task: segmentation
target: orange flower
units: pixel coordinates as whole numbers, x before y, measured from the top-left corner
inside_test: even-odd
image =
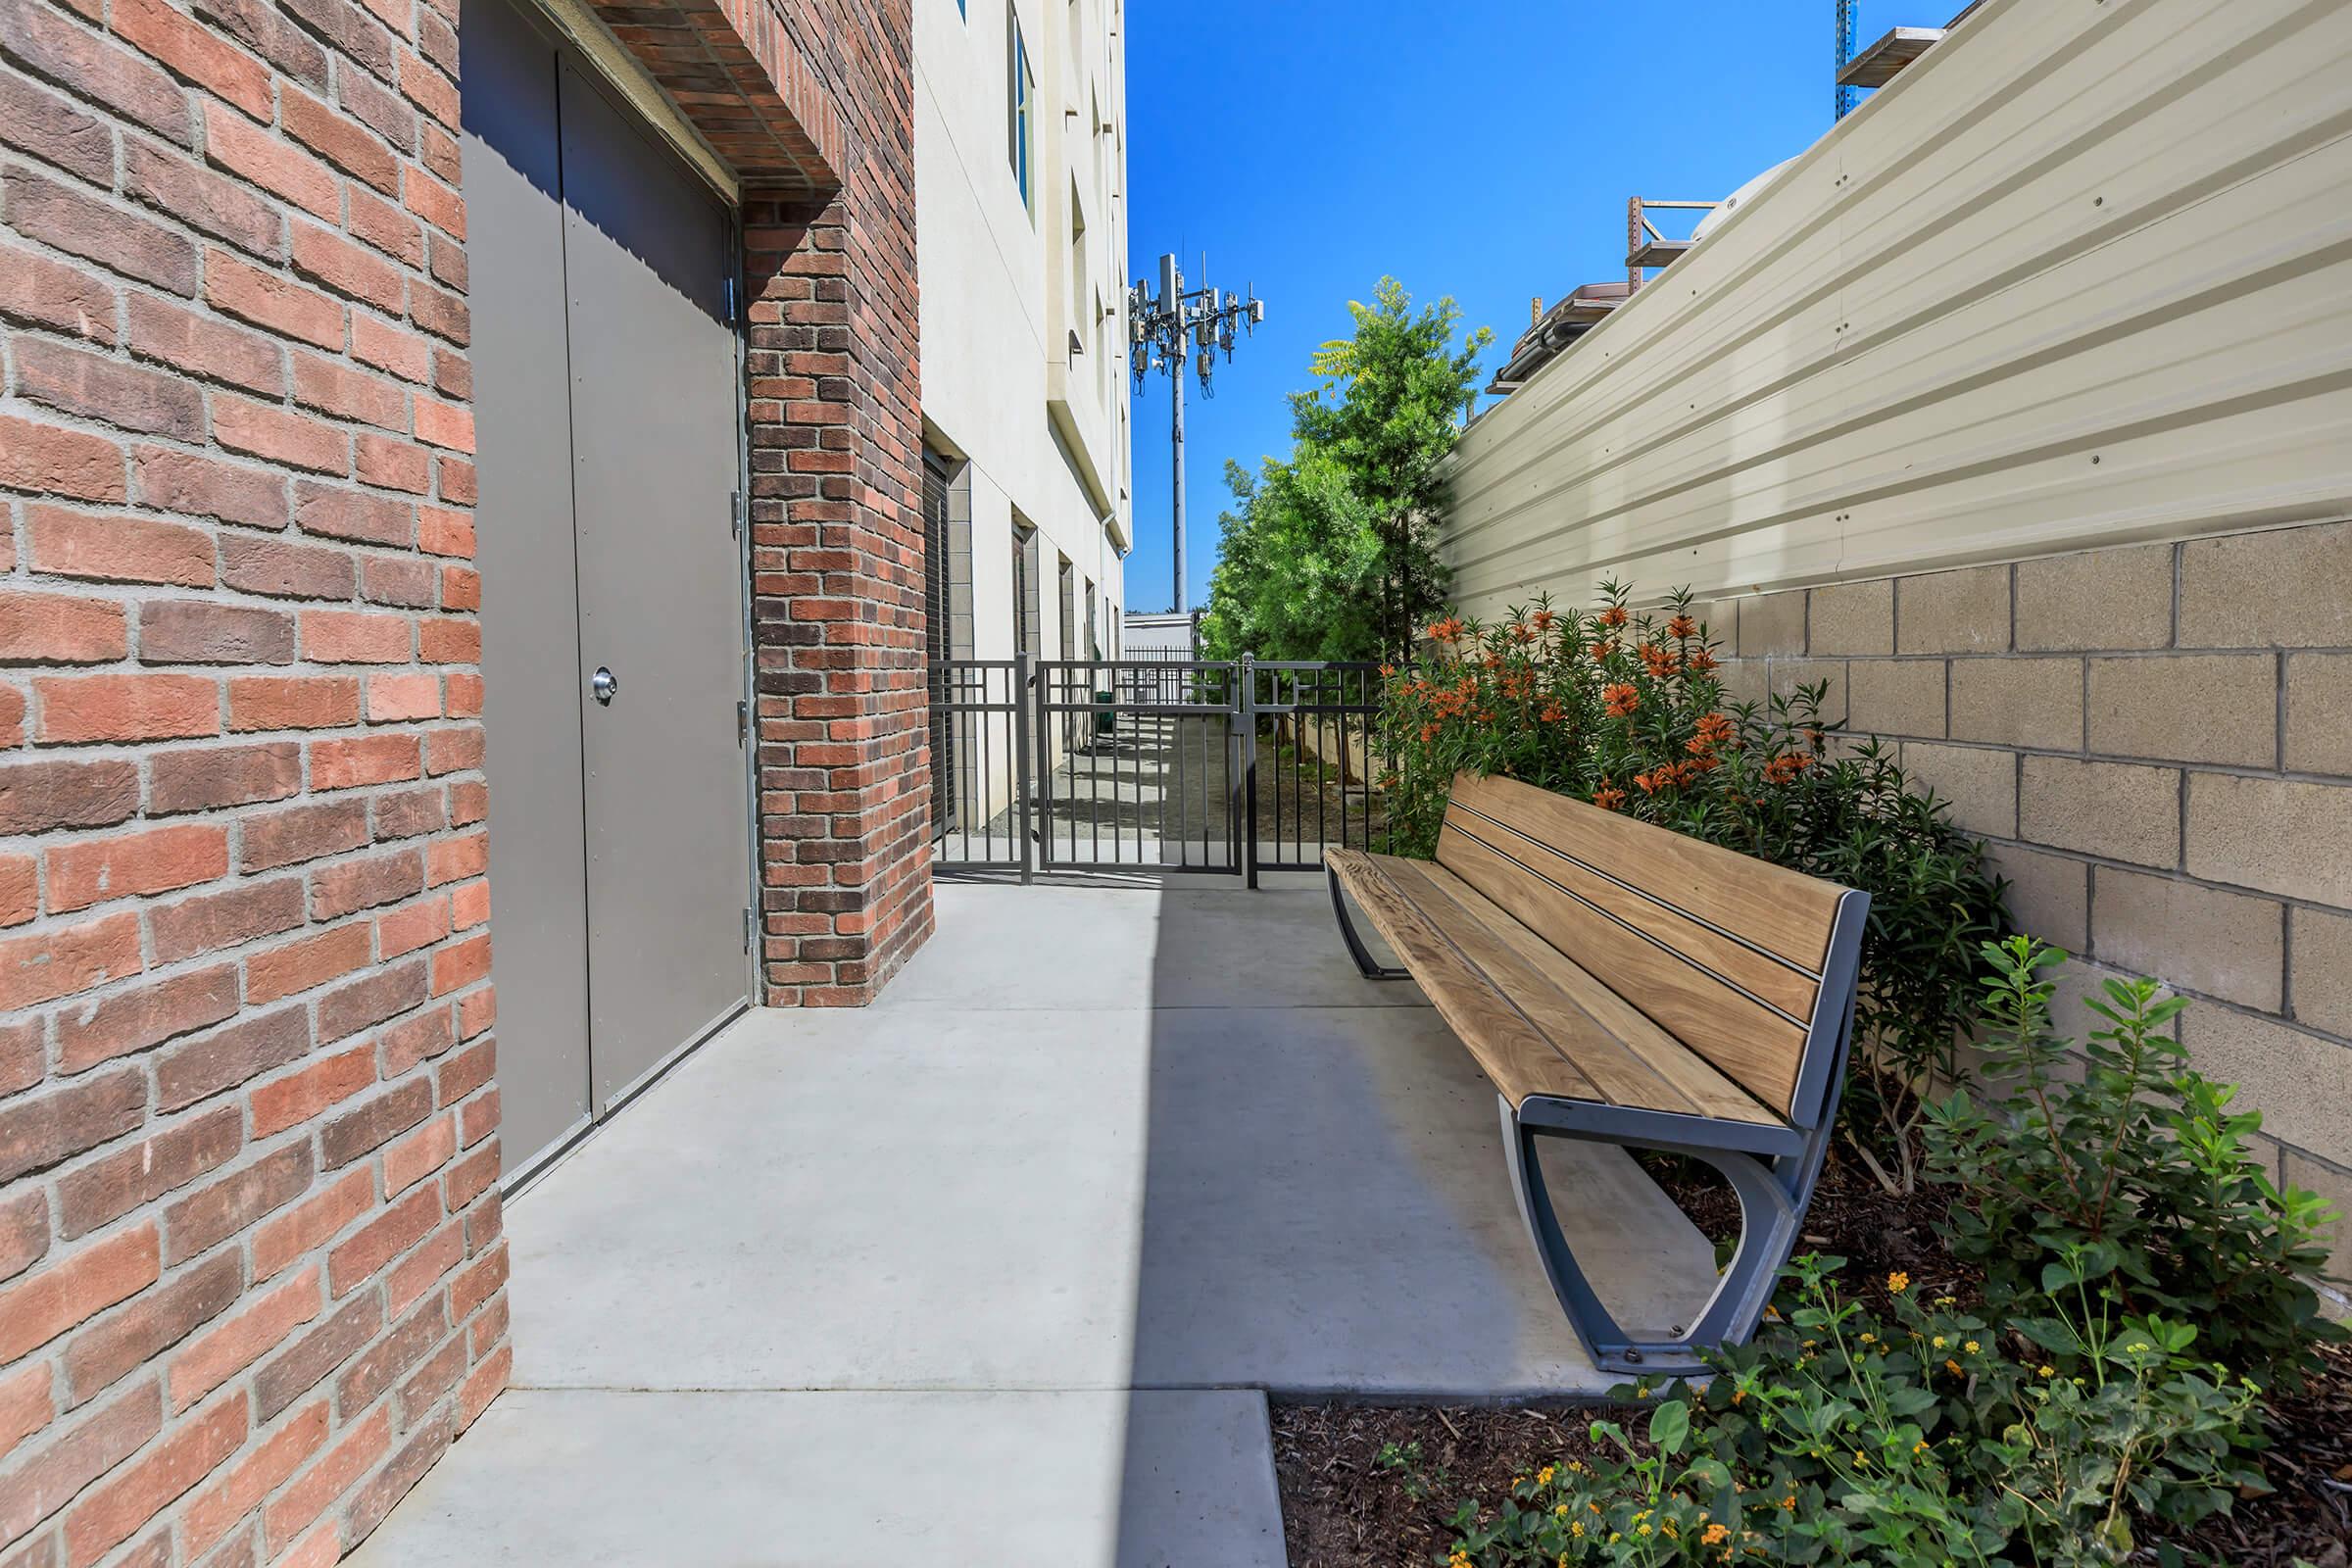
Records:
[[[1613,717],[1624,717],[1636,710],[1640,703],[1639,689],[1630,683],[1612,683],[1605,686],[1602,693],[1607,713]]]
[[[1678,639],[1689,639],[1696,633],[1697,624],[1688,613],[1678,613],[1669,621],[1667,629],[1669,635]]]
[[[1537,629],[1525,622],[1515,622],[1509,631],[1512,640],[1523,644],[1534,641],[1539,634]]]
[[[1684,662],[1687,670],[1691,673],[1703,674],[1718,667],[1718,659],[1704,647],[1691,649],[1685,657]]]
[[[1594,660],[1599,661],[1608,659],[1618,651],[1618,644],[1613,638],[1593,641],[1589,650]]]
[[[1543,722],[1555,723],[1562,721],[1565,716],[1564,710],[1556,699],[1546,699],[1540,710],[1539,716]]]
[[[1435,722],[1428,722],[1423,725],[1421,732],[1421,740],[1425,745],[1435,741],[1441,727]]]
[[[1615,786],[1605,784],[1592,795],[1592,804],[1608,810],[1616,810],[1621,808],[1626,799],[1625,793]]]
[[[1765,765],[1764,776],[1767,781],[1777,784],[1786,784],[1792,781],[1811,764],[1812,759],[1802,754],[1788,753],[1774,758]]]
[[[1628,612],[1622,606],[1610,605],[1597,617],[1602,625],[1613,628],[1620,627],[1626,624],[1630,617]]]
[[[1635,775],[1634,783],[1645,794],[1652,794],[1675,782],[1672,766],[1643,772]]]
[[[1458,616],[1448,616],[1429,626],[1426,635],[1432,640],[1447,643],[1458,641],[1466,630],[1463,622]]]
[[[1663,680],[1676,672],[1680,662],[1676,655],[1660,643],[1644,642],[1638,646],[1638,651],[1652,677]]]
[[[1543,609],[1536,612],[1532,617],[1534,625],[1539,632],[1548,631],[1556,620],[1555,612],[1547,609]]]
[[[1734,723],[1729,716],[1720,712],[1712,712],[1702,716],[1697,722],[1697,738],[1711,747],[1723,744],[1731,739],[1735,731]]]
[[[1384,679],[1394,678],[1397,669],[1392,664],[1383,662],[1378,669]]]

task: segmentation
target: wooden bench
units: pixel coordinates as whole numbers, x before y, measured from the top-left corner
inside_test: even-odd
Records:
[[[1742,1341],[1752,1333],[1789,1254],[1826,1152],[1847,1054],[1868,896],[1511,780],[1456,777],[1434,862],[1335,848],[1325,853],[1334,906],[1348,947],[1367,978],[1414,978],[1498,1091],[1509,1172],[1540,1259],[1578,1334],[1603,1369],[1667,1376],[1703,1371],[1695,1350]],[[1546,1194],[1535,1141],[1544,1136],[1673,1152],[1705,1161],[1725,1174],[1740,1200],[1742,1235],[1707,1304],[1673,1338],[1637,1339],[1618,1325],[1577,1264]],[[1351,925],[1345,889],[1402,961],[1401,970],[1378,966]]]

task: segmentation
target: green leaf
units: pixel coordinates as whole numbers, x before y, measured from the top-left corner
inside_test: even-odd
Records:
[[[1663,1454],[1674,1455],[1681,1451],[1690,1433],[1690,1418],[1688,1406],[1679,1399],[1661,1404],[1653,1412],[1649,1423],[1648,1434],[1650,1441]]]

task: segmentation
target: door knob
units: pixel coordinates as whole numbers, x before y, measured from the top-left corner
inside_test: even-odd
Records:
[[[609,668],[600,666],[594,673],[590,682],[592,694],[600,705],[609,706],[618,689],[618,681]]]

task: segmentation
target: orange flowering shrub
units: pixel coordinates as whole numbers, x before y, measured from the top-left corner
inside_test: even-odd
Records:
[[[1820,694],[1803,692],[1762,710],[1725,701],[1715,644],[1680,595],[1666,619],[1629,610],[1625,591],[1612,583],[1595,612],[1564,615],[1543,601],[1490,627],[1452,614],[1427,628],[1424,654],[1387,683],[1384,725],[1398,760],[1389,783],[1389,822],[1401,853],[1431,854],[1452,776],[1458,771],[1507,775],[1719,841],[1734,819],[1771,815],[1776,794],[1800,779],[1826,754],[1827,730],[1813,719]]]
[[[1845,1131],[1891,1190],[1913,1186],[1920,1087],[1933,1076],[1960,1077],[1954,1047],[1976,1004],[1973,972],[1981,944],[2005,934],[2000,883],[1985,873],[1983,847],[1951,825],[1944,804],[1909,780],[1876,741],[1845,742],[1819,713],[1827,683],[1805,686],[1762,704],[1727,701],[1715,642],[1680,591],[1660,614],[1629,609],[1627,589],[1609,582],[1592,613],[1561,613],[1543,599],[1491,626],[1452,614],[1427,628],[1419,657],[1385,682],[1382,728],[1393,766],[1384,780],[1391,850],[1423,858],[1434,854],[1451,780],[1459,771],[1515,778],[1873,894]]]

